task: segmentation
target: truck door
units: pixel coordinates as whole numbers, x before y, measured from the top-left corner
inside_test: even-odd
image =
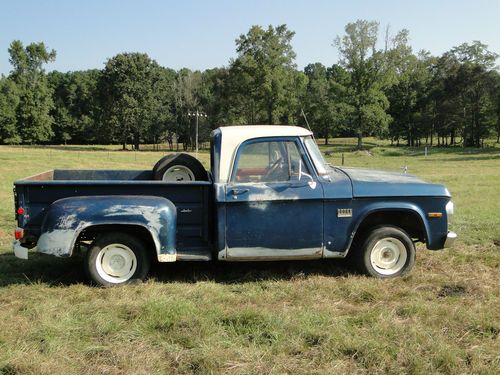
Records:
[[[226,187],[225,195],[226,211],[226,258],[231,259],[257,259],[318,258],[322,257],[323,235],[323,188],[312,171],[312,167],[304,152],[303,146],[298,137],[281,137],[279,138],[262,138],[247,141],[240,146],[236,155],[230,179]]]

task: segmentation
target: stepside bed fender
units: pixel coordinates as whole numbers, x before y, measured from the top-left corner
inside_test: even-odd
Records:
[[[68,257],[72,255],[76,240],[81,232],[94,226],[115,225],[140,226],[149,232],[154,243],[157,256],[160,262],[176,261],[176,209],[174,204],[166,198],[151,196],[87,196],[66,198],[58,200],[51,204],[44,218],[41,229],[41,234],[37,243],[37,251],[61,257]]]

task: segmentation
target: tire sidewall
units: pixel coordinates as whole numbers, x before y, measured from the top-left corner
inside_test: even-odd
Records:
[[[144,245],[138,238],[125,233],[114,232],[114,233],[103,234],[95,240],[87,252],[85,258],[85,269],[88,279],[95,285],[107,287],[128,284],[135,281],[145,279],[150,269],[150,260]],[[121,244],[126,246],[132,250],[136,258],[137,266],[135,271],[131,278],[126,281],[119,283],[113,283],[102,278],[96,268],[96,261],[102,249],[110,244]]]
[[[361,263],[360,265],[363,272],[371,276],[379,278],[394,278],[406,274],[412,269],[415,262],[416,254],[415,246],[409,235],[402,229],[394,226],[393,226],[380,226],[369,232],[361,248],[362,253],[360,257]],[[398,272],[388,275],[380,273],[374,268],[371,262],[371,257],[372,251],[376,243],[381,240],[390,237],[395,238],[403,243],[407,253],[407,258],[404,265]]]
[[[157,162],[153,168],[153,174],[155,180],[162,180],[165,172],[170,168],[176,166],[182,166],[187,168],[191,171],[194,176],[194,181],[207,181],[208,177],[207,172],[199,160],[190,155],[182,153],[175,153],[177,154],[168,155],[164,157]]]

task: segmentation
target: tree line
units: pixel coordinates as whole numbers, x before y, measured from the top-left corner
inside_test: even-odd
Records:
[[[363,137],[370,136],[387,138],[397,145],[456,145],[481,147],[485,138],[494,137],[500,141],[500,76],[496,63],[498,55],[478,41],[459,45],[437,57],[425,51],[414,52],[409,44],[409,32],[404,29],[392,35],[387,28],[382,36],[378,22],[359,20],[346,25],[344,34],[336,37],[330,47],[339,50],[339,60],[330,66],[313,62],[300,71],[295,64],[296,56],[291,43],[295,33],[285,25],[264,27],[254,26],[236,39],[236,57],[229,61],[228,66],[200,71],[185,69],[175,70],[163,67],[144,53],[121,53],[107,60],[104,68],[63,73],[56,71],[45,73],[44,65],[56,59],[56,52],[42,43],[32,43],[26,46],[16,39],[9,47],[11,73],[0,77],[0,142],[6,144],[37,144],[50,143],[97,144],[120,143],[124,149],[130,144],[138,150],[141,143],[155,144],[168,143],[173,148],[175,139],[187,149],[194,145],[194,119],[188,115],[197,109],[208,115],[201,119],[200,140],[206,140],[211,129],[222,125],[245,124],[304,124],[306,115],[313,132],[328,141],[331,136],[357,136],[359,148],[363,147]]]

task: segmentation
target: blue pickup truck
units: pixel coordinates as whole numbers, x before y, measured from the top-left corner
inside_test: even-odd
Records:
[[[110,286],[146,278],[152,262],[199,261],[245,261],[338,258],[352,257],[365,274],[382,278],[395,277],[408,272],[415,263],[415,242],[422,242],[432,251],[453,245],[456,234],[448,230],[448,220],[454,209],[448,190],[443,185],[430,184],[407,174],[360,169],[331,167],[325,162],[310,132],[304,128],[291,126],[232,126],[213,130],[211,141],[211,167],[208,172],[198,160],[186,154],[172,154],[161,159],[152,170],[52,170],[17,181],[14,189],[17,226],[13,247],[16,257],[28,259],[28,249],[35,248],[37,252],[62,257],[69,257],[81,251],[85,252],[85,269],[90,280],[97,285]]]

